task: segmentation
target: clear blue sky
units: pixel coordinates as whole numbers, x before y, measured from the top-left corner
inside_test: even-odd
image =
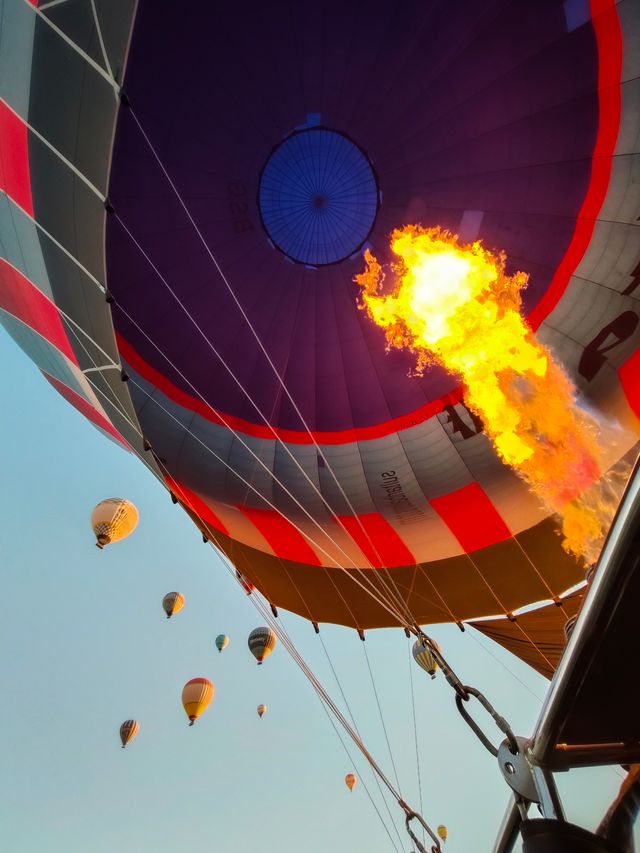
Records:
[[[280,645],[261,669],[254,665],[245,638],[262,621],[190,521],[136,458],[115,447],[59,397],[4,332],[0,332],[0,357],[2,361],[0,557],[2,585],[0,722],[4,736],[0,790],[0,847],[12,853],[158,853],[224,851],[389,853],[393,849],[360,784],[351,795],[342,782],[346,772],[365,769],[361,760],[352,766],[308,683]],[[450,853],[483,853],[490,850],[509,794],[496,766],[459,717],[450,690],[442,677],[432,682],[414,664],[424,815],[433,825],[448,824]],[[547,682],[523,664],[491,645],[449,625],[431,630],[464,680],[482,689],[520,734],[528,735],[537,715]],[[366,642],[405,799],[419,805],[409,682],[408,642],[401,630],[368,632]],[[321,631],[367,745],[388,772],[393,775],[360,640],[354,631],[325,625]],[[593,827],[621,781],[613,769],[567,774],[559,779],[571,819]],[[129,497],[140,508],[140,526],[131,539],[100,552],[93,544],[88,515],[96,502],[111,495]],[[304,656],[334,696],[339,697],[320,644],[309,623],[284,612],[282,618]],[[195,676],[209,677],[216,685],[216,699],[194,728],[189,728],[179,700],[183,683]],[[186,595],[186,608],[169,622],[160,607],[164,593],[176,589]],[[126,751],[119,748],[118,728],[129,716],[141,721],[140,736]],[[231,637],[230,647],[219,656],[213,638],[222,631]],[[254,709],[264,701],[270,708],[261,722]],[[380,801],[371,774],[362,777]],[[402,847],[404,853],[412,848],[402,829]]]

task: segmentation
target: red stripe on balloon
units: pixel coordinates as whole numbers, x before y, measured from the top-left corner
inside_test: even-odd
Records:
[[[587,250],[592,237],[596,221],[606,197],[611,174],[612,162],[619,130],[621,114],[621,101],[620,86],[623,48],[622,37],[615,0],[591,0],[590,4],[593,28],[598,48],[598,80],[599,114],[598,130],[592,158],[590,183],[582,205],[577,217],[575,229],[569,246],[556,271],[549,287],[529,316],[528,320],[533,329],[537,329],[559,302],[574,272]]]
[[[238,508],[252,523],[267,542],[276,556],[285,560],[319,566],[321,564],[318,557],[307,541],[292,524],[275,511],[238,506]]]
[[[28,130],[26,125],[16,114],[12,112],[4,101],[0,100],[0,188],[17,204],[32,217],[34,216],[30,178],[28,147]]]
[[[512,534],[485,492],[478,484],[473,483],[456,491],[438,498],[431,499],[430,503],[467,553],[478,550],[510,538]]]
[[[313,431],[307,432],[255,424],[244,419],[223,413],[174,385],[171,381],[145,361],[127,341],[120,334],[116,334],[118,349],[125,362],[140,376],[153,385],[175,403],[215,424],[226,426],[240,433],[263,439],[278,440],[291,444],[312,444],[316,442],[320,445],[344,444],[381,438],[419,424],[450,406],[462,401],[462,390],[458,389],[440,400],[434,401],[407,415],[374,426],[354,428],[335,432]]]
[[[6,261],[0,257],[0,308],[15,317],[41,336],[77,365],[77,359],[72,349],[55,304],[49,299],[23,275]]]
[[[622,387],[630,407],[638,419],[640,419],[640,349],[628,359],[626,363],[619,368],[618,373]]]
[[[60,395],[91,422],[106,432],[119,442],[129,449],[129,445],[106,417],[96,410],[92,404],[64,383],[42,370],[44,376]]]
[[[339,520],[363,553],[373,568],[407,566],[416,564],[415,558],[396,531],[383,516],[378,513],[370,513],[357,516],[340,516]]]
[[[176,497],[196,514],[207,526],[215,529],[227,536],[231,536],[230,532],[223,523],[204,500],[191,490],[165,473],[165,481],[168,486]]]

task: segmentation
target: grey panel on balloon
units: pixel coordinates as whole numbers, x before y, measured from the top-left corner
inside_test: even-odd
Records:
[[[416,514],[416,510],[427,511],[429,505],[417,480],[403,444],[396,433],[374,441],[358,443],[368,485],[377,511],[387,517],[390,522],[398,520],[400,506],[407,510],[406,514]],[[394,496],[402,496],[402,503],[393,500]]]
[[[29,104],[29,122],[48,142],[105,194],[112,134],[118,103],[113,88],[84,58],[69,45],[44,20],[38,19],[35,32],[31,96]]]
[[[613,158],[611,175],[608,193],[599,215],[600,219],[630,223],[637,222],[638,212],[640,205],[640,155],[635,153],[617,156]]]
[[[39,140],[31,134],[29,140],[30,166],[35,216],[40,225],[87,269],[99,281],[104,284],[103,224],[105,213],[103,203],[70,168]]]
[[[30,90],[32,51],[36,16],[32,8],[22,0],[0,0],[0,95],[23,120],[27,118]]]
[[[227,474],[226,479],[231,488],[231,498],[224,498],[228,503],[245,504],[256,507],[266,507],[266,500],[275,503],[275,485],[272,473],[275,453],[274,443],[240,434],[238,439],[228,430],[229,451],[226,460],[233,471],[242,476],[251,487],[240,483],[237,477],[231,477]],[[193,424],[199,433],[199,425]]]
[[[287,444],[286,449],[277,441],[275,448],[273,467],[275,477],[285,485],[298,501],[314,518],[321,520],[329,514],[322,498],[318,464],[318,454],[316,446],[312,444]],[[302,514],[300,508],[288,497],[283,494],[280,486],[274,485],[277,506],[298,515]]]
[[[0,256],[18,270],[43,293],[53,301],[53,295],[49,281],[49,276],[43,258],[36,228],[32,219],[4,194],[0,194]]]
[[[376,511],[366,480],[360,454],[356,444],[351,443],[344,445],[323,445],[322,450],[326,461],[324,466],[319,467],[320,481],[323,495],[334,513],[338,515],[364,514]],[[340,484],[342,493],[336,484],[336,478]]]
[[[456,444],[456,448],[461,458],[473,479],[477,480],[480,484],[500,481],[509,471],[501,461],[494,450],[490,440],[483,432],[482,433],[471,437],[467,440]]]
[[[96,1],[88,0],[75,0],[75,2],[64,2],[45,9],[46,17],[50,19],[86,53],[105,70],[110,68],[115,77],[120,80],[131,26],[136,4],[135,0],[120,0],[116,3],[111,0]],[[101,34],[108,60],[108,67],[105,61],[99,38],[92,6],[95,6]]]
[[[596,333],[628,307],[628,299],[615,291],[586,280],[573,277],[570,281],[561,304],[556,310],[549,326],[545,325],[544,339],[549,341],[552,347],[556,346],[554,338],[559,334],[572,339],[577,350],[582,350],[593,338]]]
[[[636,0],[621,0],[616,5],[616,9],[621,25],[623,36],[623,60],[621,78],[624,82],[640,75],[640,6]]]
[[[448,416],[443,413],[422,424],[402,432],[400,436],[409,462],[416,478],[427,499],[431,499],[457,490],[471,483],[471,478],[442,422],[446,423]]]
[[[604,285],[612,290],[622,293],[628,289],[634,277],[636,268],[640,259],[640,230],[637,224],[597,221],[588,251],[576,271],[576,275]],[[640,290],[631,290],[630,295],[635,298],[640,298]]]
[[[61,353],[31,328],[3,310],[0,310],[0,322],[18,345],[39,368],[68,386],[78,394],[86,399],[85,391],[78,383],[76,376]]]

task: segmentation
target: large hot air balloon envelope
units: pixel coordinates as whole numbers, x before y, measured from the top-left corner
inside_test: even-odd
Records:
[[[276,646],[277,639],[274,631],[266,627],[260,627],[253,630],[248,637],[248,645],[249,649],[259,665],[263,663],[264,659],[270,655]]]
[[[91,517],[91,525],[96,538],[96,544],[101,550],[105,545],[119,541],[129,536],[136,529],[138,522],[138,512],[134,504],[124,498],[109,498],[101,502],[93,509]]]
[[[373,0],[366,9],[334,0],[290,5],[229,3],[219,6],[130,0],[83,14],[83,3],[45,4],[41,12],[22,0],[3,0],[0,58],[12,71],[0,76],[0,320],[57,390],[107,436],[141,456],[201,528],[268,601],[317,622],[330,621],[364,629],[402,622],[353,580],[395,590],[418,625],[506,614],[533,602],[554,599],[583,578],[583,566],[562,551],[555,524],[517,476],[500,462],[478,419],[463,405],[459,379],[436,367],[413,377],[411,354],[385,351],[384,333],[359,310],[353,277],[362,270],[365,246],[385,261],[389,231],[408,222],[445,228],[506,253],[508,270],[529,273],[524,309],[539,337],[564,365],[587,406],[604,423],[607,465],[617,460],[638,441],[640,409],[636,161],[640,119],[636,90],[640,9],[634,0],[536,3]]]
[[[168,618],[170,618],[184,608],[185,598],[181,593],[175,592],[170,592],[165,595],[162,602],[163,608]]]
[[[127,720],[121,724],[119,732],[123,749],[137,736],[141,725],[135,720]]]
[[[213,683],[205,678],[194,678],[185,684],[182,693],[182,701],[184,709],[190,721],[189,725],[193,726],[197,718],[206,710],[214,696],[215,690]]]

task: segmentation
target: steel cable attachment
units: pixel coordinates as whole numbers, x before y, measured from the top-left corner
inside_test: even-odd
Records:
[[[465,721],[488,751],[496,758],[499,750],[492,743],[466,709],[464,703],[468,702],[473,695],[482,706],[492,718],[501,732],[505,735],[509,746],[509,750],[514,756],[519,753],[518,742],[507,720],[501,716],[487,698],[477,689],[463,683],[446,660],[437,644],[420,630],[418,636],[423,645],[428,648],[440,667],[447,681],[456,693],[455,699],[458,710]]]
[[[411,809],[404,801],[400,800],[399,803],[404,810],[406,815],[405,822],[407,831],[413,842],[418,853],[441,853],[442,849],[438,838],[431,829],[422,816]],[[434,842],[429,851],[422,843],[414,833],[411,828],[411,820],[417,819],[432,840]]]

